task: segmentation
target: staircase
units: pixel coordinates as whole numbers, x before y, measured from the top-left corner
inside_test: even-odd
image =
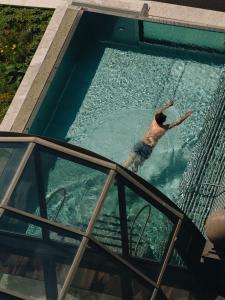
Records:
[[[122,247],[121,226],[119,217],[105,214],[101,216],[101,217],[96,223],[94,231],[92,235],[100,242],[111,249],[117,252],[118,253],[122,253]],[[131,239],[131,235],[129,235],[129,243],[132,239],[132,246],[130,253],[133,253],[137,244],[137,242],[140,247],[143,246],[143,241],[138,242],[139,240],[139,234],[135,233],[132,233],[132,237]],[[128,220],[128,233],[132,232],[131,231],[131,221]]]

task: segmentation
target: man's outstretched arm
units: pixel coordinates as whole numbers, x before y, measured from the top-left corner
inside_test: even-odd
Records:
[[[168,128],[170,129],[175,127],[179,125],[192,114],[192,111],[190,111],[188,112],[178,120],[174,122],[173,122],[170,124],[169,124]]]
[[[156,114],[160,114],[167,109],[172,106],[173,106],[174,102],[175,101],[170,101],[167,105],[160,109]]]

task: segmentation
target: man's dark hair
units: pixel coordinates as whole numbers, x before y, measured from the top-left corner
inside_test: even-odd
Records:
[[[156,113],[155,119],[158,124],[158,125],[162,125],[166,120],[167,116],[166,115],[162,113],[158,113],[157,115]]]

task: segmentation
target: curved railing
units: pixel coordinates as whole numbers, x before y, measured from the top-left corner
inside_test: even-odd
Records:
[[[58,194],[59,192],[63,191],[62,198],[59,202],[58,210],[57,211],[55,215],[52,219],[54,221],[56,220],[62,207],[64,204],[66,196],[66,189],[64,187],[60,187],[62,188],[59,188],[53,192],[52,193],[46,200],[46,204],[48,205],[54,196]]]
[[[82,259],[85,243],[89,241],[103,250],[105,254],[111,255],[122,264],[138,274],[145,274],[145,278],[149,277],[151,266],[159,266],[159,272],[156,277],[157,283],[164,274],[173,251],[177,251],[187,266],[193,271],[200,266],[200,259],[205,242],[204,238],[192,223],[174,203],[148,182],[132,172],[99,155],[82,148],[51,139],[14,133],[3,133],[0,139],[2,146],[18,150],[20,161],[9,189],[10,193],[5,194],[1,204],[2,212],[13,217],[23,218],[29,223],[27,228],[21,230],[30,230],[27,235],[32,236],[41,236],[40,231],[36,232],[36,227],[42,224],[44,234],[48,237],[48,231],[52,230],[59,233],[62,238],[57,238],[60,242],[67,241],[65,236],[79,238],[85,237],[86,242],[80,244],[78,254]],[[79,193],[75,195],[85,206],[84,199],[93,187],[102,182],[102,188],[96,189],[95,198],[97,202],[92,201],[93,206],[92,215],[88,216],[89,220],[88,229],[81,224],[79,220],[74,224],[73,220],[68,224],[67,219],[61,217],[61,213],[67,203],[69,191],[63,188],[76,181],[70,168],[67,176],[61,176],[57,182],[62,186],[49,194],[49,197],[42,197],[47,185],[50,184],[49,179],[54,178],[52,173],[52,165],[45,169],[43,174],[42,161],[46,154],[51,154],[56,162],[58,158],[68,160],[74,168],[77,173],[77,165],[85,167],[85,179],[79,187]],[[26,184],[27,177],[23,175],[26,170],[30,170],[30,162],[35,162],[34,169],[36,176],[30,178],[31,183],[39,187],[36,199],[40,202],[34,203],[36,210],[33,215],[29,210],[29,197],[25,197],[22,206],[19,200],[24,191],[20,188],[21,182]],[[90,184],[86,181],[87,167],[92,171],[100,171],[102,180],[98,182],[93,179],[92,174]],[[22,192],[18,196],[18,201],[14,201],[16,207],[12,207],[9,198],[17,187]],[[47,219],[46,203],[50,212],[49,219]],[[18,142],[24,148],[23,153],[18,146]],[[104,213],[114,214],[110,219]],[[135,210],[135,214],[127,220],[133,210]],[[71,201],[74,206],[76,207],[78,201]],[[57,176],[63,174],[56,169]],[[8,226],[8,218],[3,225]],[[147,242],[151,245],[147,250]],[[80,184],[80,178],[76,184]],[[85,203],[89,204],[88,198]],[[157,285],[155,281],[149,280]],[[42,215],[38,210],[42,210]],[[162,222],[166,225],[161,226]],[[51,174],[51,178],[47,175]]]
[[[151,207],[150,205],[146,205],[142,207],[136,215],[132,223],[131,222],[130,237],[130,250],[132,255],[132,235],[134,227],[135,224],[138,218],[143,211],[148,208],[149,210],[148,215],[146,219],[145,223],[142,229],[138,239],[136,243],[136,245],[134,249],[134,255],[136,255],[142,238],[143,236],[144,231],[150,218],[151,212]]]

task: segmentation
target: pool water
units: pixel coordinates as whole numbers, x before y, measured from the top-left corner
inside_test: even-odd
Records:
[[[88,50],[79,54],[79,58],[73,68],[60,95],[60,101],[46,124],[42,134],[48,136],[60,139],[85,148],[100,154],[120,164],[126,159],[134,144],[142,138],[156,111],[171,100],[175,100],[174,106],[167,110],[168,122],[178,119],[189,110],[193,110],[193,115],[182,124],[168,132],[158,143],[150,157],[141,168],[138,174],[163,192],[175,202],[179,191],[179,184],[185,169],[192,156],[199,135],[203,127],[213,99],[225,61],[225,56],[218,54],[148,44],[144,47],[121,46],[105,42],[96,42]],[[96,64],[96,57],[100,57],[99,62]]]
[[[215,100],[214,96],[220,80],[225,61],[225,56],[221,54],[140,42],[137,20],[89,14],[83,17],[67,49],[47,92],[44,100],[28,132],[58,139],[86,148],[121,164],[126,160],[134,144],[142,138],[157,110],[173,99],[176,103],[166,111],[169,122],[179,119],[182,115],[191,110],[193,114],[179,126],[167,132],[159,141],[148,160],[143,165],[138,174],[160,190],[179,206],[180,192],[179,188],[186,170],[191,163],[198,141]],[[48,206],[48,217],[57,222],[77,227],[85,231],[106,178],[106,173],[102,174],[67,161],[62,158],[51,158],[43,153],[41,157],[45,184],[46,198],[48,199],[59,189],[66,189],[65,203],[59,212],[61,194],[52,198]],[[160,262],[174,223],[151,204],[150,218],[146,227],[145,226],[149,211],[145,209],[135,224],[133,233],[138,234],[145,228],[142,243],[135,253],[141,257],[153,258]],[[115,221],[119,216],[119,209],[116,185],[112,184],[95,227],[94,234],[104,237],[98,241],[112,246],[111,249],[121,253],[121,236],[118,232],[118,239],[115,246],[110,239]],[[131,225],[140,210],[150,203],[128,188],[125,195],[127,218]],[[131,234],[132,229],[128,228],[129,242],[133,242]],[[29,234],[36,234],[36,230],[29,228]],[[31,177],[29,171],[24,181]],[[30,199],[28,191],[26,199]],[[35,214],[40,213],[36,209]]]

